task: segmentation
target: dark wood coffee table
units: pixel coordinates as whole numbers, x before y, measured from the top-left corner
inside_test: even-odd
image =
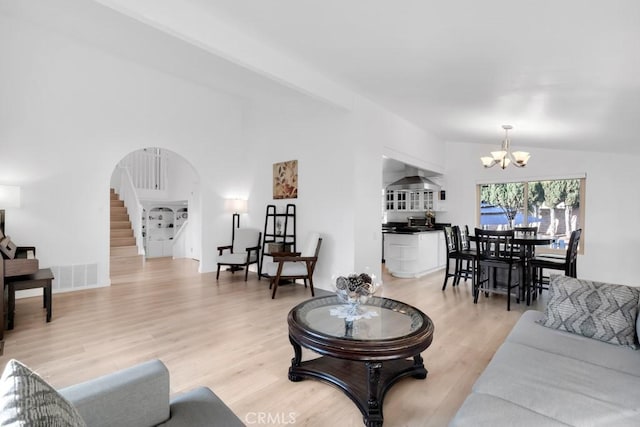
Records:
[[[295,307],[288,314],[289,337],[295,353],[289,372],[289,380],[296,382],[308,378],[324,381],[341,389],[356,405],[362,413],[365,426],[383,426],[382,404],[386,392],[400,379],[410,376],[417,379],[425,379],[427,375],[420,353],[430,346],[433,338],[434,325],[429,317],[419,310],[407,304],[386,298],[374,297],[361,309],[367,315],[362,318],[344,318],[344,304],[335,296],[309,299]],[[302,361],[302,346],[323,356],[312,360]]]

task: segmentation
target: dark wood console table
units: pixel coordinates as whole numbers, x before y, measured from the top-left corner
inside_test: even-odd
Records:
[[[4,255],[0,253],[0,355],[3,355],[4,345],[4,332],[6,325],[5,321],[8,313],[5,309],[5,286],[10,278],[25,275],[29,275],[37,272],[39,268],[39,264],[38,259],[29,257],[31,252],[35,258],[35,247],[30,246],[18,247],[11,248],[15,251],[16,256],[6,260]]]
[[[52,315],[52,282],[54,277],[50,268],[39,269],[39,270],[33,274],[23,276],[13,277],[5,280],[8,290],[8,298],[7,329],[11,330],[14,326],[15,306],[15,292],[21,290],[43,288],[43,306],[46,310],[46,322],[50,322]]]
[[[296,382],[308,378],[320,380],[338,387],[353,401],[363,414],[364,425],[371,427],[383,426],[382,404],[385,394],[396,382],[405,377],[426,379],[427,373],[420,353],[429,347],[433,338],[434,325],[429,317],[419,310],[407,304],[386,298],[372,297],[369,302],[361,307],[362,316],[345,316],[345,306],[335,295],[307,300],[293,308],[288,314],[289,337],[295,353],[289,371],[289,380]],[[302,361],[302,346],[323,356],[312,360]]]

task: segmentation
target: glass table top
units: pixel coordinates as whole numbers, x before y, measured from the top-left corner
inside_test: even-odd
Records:
[[[309,331],[330,337],[359,341],[378,340],[389,340],[406,337],[417,331],[430,319],[417,309],[407,304],[394,300],[378,297],[373,297],[365,304],[361,306],[357,316],[348,315],[347,306],[335,296],[310,299],[296,307],[294,317],[299,324]]]

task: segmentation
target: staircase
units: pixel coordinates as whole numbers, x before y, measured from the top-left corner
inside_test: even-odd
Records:
[[[142,255],[139,255],[127,209],[115,190],[111,188],[110,195],[110,245],[111,265],[113,270],[114,264],[122,264],[141,263],[143,259]]]

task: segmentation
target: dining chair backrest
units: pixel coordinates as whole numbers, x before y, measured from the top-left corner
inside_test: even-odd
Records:
[[[244,228],[235,229],[234,238],[232,245],[233,246],[232,253],[241,253],[246,252],[247,248],[255,247],[260,244],[260,231],[256,229]]]
[[[312,232],[307,239],[305,247],[301,254],[302,257],[317,257],[319,250],[319,242],[321,238],[320,234],[316,232]]]
[[[455,237],[452,226],[444,226],[443,229],[445,237],[445,241],[448,254],[452,253],[456,251],[456,244]]]
[[[468,226],[463,226],[465,227],[458,227],[458,232],[456,236],[458,241],[458,245],[457,246],[458,250],[465,251],[466,251],[470,250],[470,246],[469,233]]]
[[[533,237],[537,236],[538,232],[538,227],[527,227],[522,226],[514,228],[514,238],[520,238]],[[525,257],[529,258],[533,258],[535,255],[535,246],[526,246],[524,253]],[[517,243],[514,247],[514,251],[518,252],[522,249]]]
[[[538,227],[515,227],[514,230],[514,237],[523,237],[536,236],[538,232]]]
[[[481,262],[512,263],[514,250],[512,242],[513,242],[514,230],[484,230],[479,228],[475,228],[476,246],[478,261]]]
[[[565,261],[565,275],[572,277],[576,277],[576,268],[577,258],[579,243],[581,237],[582,229],[577,229],[572,232],[570,236],[569,244],[567,250]]]
[[[464,228],[466,235],[467,244],[471,250],[471,239],[470,235],[469,226],[467,225],[465,225]]]

